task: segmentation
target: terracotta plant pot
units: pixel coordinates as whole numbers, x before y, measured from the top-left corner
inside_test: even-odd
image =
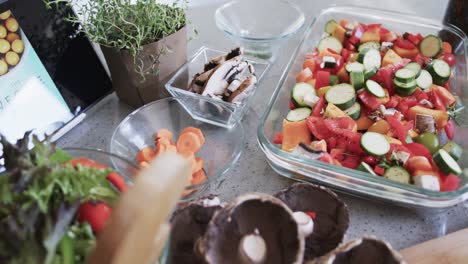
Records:
[[[134,57],[126,50],[122,50],[101,46],[101,48],[109,68],[114,88],[119,99],[131,106],[138,107],[155,100],[170,96],[164,87],[164,85],[169,77],[187,61],[187,29],[184,27],[175,33],[159,41],[145,45],[138,56],[143,62],[145,69],[154,64],[154,59],[159,55],[159,63],[152,73],[145,74],[145,78],[142,78],[141,74],[135,71]]]

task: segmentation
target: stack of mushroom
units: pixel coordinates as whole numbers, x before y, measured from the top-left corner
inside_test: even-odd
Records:
[[[227,54],[214,58],[204,66],[204,71],[201,73],[197,73],[193,78],[188,90],[215,99],[238,104],[240,103],[250,95],[254,88],[257,81],[254,71],[254,67],[242,56],[242,50],[239,48],[235,48]]]

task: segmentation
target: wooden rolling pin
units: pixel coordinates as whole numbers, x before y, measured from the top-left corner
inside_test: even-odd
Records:
[[[170,231],[168,220],[171,213],[177,204],[185,187],[191,176],[191,162],[178,154],[166,152],[152,161],[149,167],[144,170],[137,176],[133,186],[126,192],[122,194],[112,213],[111,221],[99,235],[97,241],[97,246],[90,258],[89,264],[105,263],[118,264],[137,263],[141,264],[154,263],[158,258]]]
[[[467,228],[436,239],[432,240],[404,249],[400,251],[407,263],[412,264],[468,264],[468,228]]]

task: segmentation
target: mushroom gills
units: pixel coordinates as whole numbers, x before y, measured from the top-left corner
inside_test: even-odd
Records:
[[[255,229],[255,233],[246,235],[241,239],[239,246],[239,250],[241,255],[246,263],[258,264],[264,262],[267,252],[267,246],[265,240],[259,235],[259,231]]]
[[[207,71],[212,69],[216,67],[222,63],[231,59],[238,56],[242,55],[243,53],[241,49],[241,48],[238,47],[232,50],[228,53],[224,55],[219,56],[212,59],[204,66],[204,71]]]
[[[293,149],[292,154],[293,154],[304,157],[310,159],[318,159],[324,155],[324,152],[320,150],[315,150],[308,146],[304,143],[301,142],[300,144]]]

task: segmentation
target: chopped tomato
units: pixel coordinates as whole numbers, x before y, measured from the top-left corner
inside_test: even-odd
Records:
[[[399,103],[401,100],[402,99],[398,96],[394,95],[395,96],[391,96],[389,101],[383,105],[387,108],[396,108]]]
[[[364,162],[371,166],[372,167],[376,166],[379,162],[379,158],[376,157],[371,155],[369,155],[363,158],[363,162]]]
[[[107,175],[106,179],[113,185],[121,192],[125,192],[128,188],[128,186],[124,179],[121,175],[116,172],[112,172]]]
[[[313,220],[317,219],[316,218],[316,213],[311,211],[306,212],[306,214]]]
[[[347,131],[352,131],[352,130],[356,123],[355,122],[352,118],[348,117],[337,117],[339,118],[335,118],[325,119],[324,121],[325,125],[328,129],[329,130],[336,135],[342,135]]]
[[[454,55],[452,54],[446,54],[443,56],[443,60],[452,67],[453,66],[456,64],[456,59]]]
[[[316,117],[320,117],[322,111],[325,106],[326,101],[324,97],[325,96],[321,96],[319,100],[314,107],[312,114],[312,116]]]
[[[453,140],[455,135],[455,122],[453,120],[449,120],[446,125],[445,124],[444,130],[448,138],[448,139]]]
[[[92,229],[95,233],[99,233],[105,226],[110,218],[112,210],[110,206],[103,202],[88,201],[88,202],[83,203],[80,207],[78,211],[78,221],[82,222],[86,222],[91,225]]]
[[[448,176],[443,175],[443,177],[441,174],[441,183],[440,190],[443,192],[447,192],[454,191],[458,189],[459,189],[460,179],[460,178],[451,173],[452,174],[446,175]]]
[[[82,157],[78,157],[80,158],[75,158],[68,161],[67,164],[71,164],[74,168],[75,167],[79,164],[84,167],[89,167],[93,168],[102,169],[108,168],[106,165],[99,163],[91,159],[86,158]]]
[[[378,72],[379,76],[380,77],[384,87],[387,89],[390,95],[394,95],[395,93],[395,89],[393,83],[393,73],[394,73],[391,67],[382,67],[384,68],[380,68]]]
[[[405,145],[405,147],[411,151],[415,156],[422,156],[426,157],[429,161],[432,161],[432,156],[430,152],[424,145],[417,143],[410,143]]]
[[[390,32],[382,33],[382,30],[381,32],[381,38],[380,38],[382,42],[391,42],[395,41],[398,37],[398,36],[395,32],[391,32],[390,30]]]
[[[410,158],[409,158],[405,164],[405,168],[411,173],[415,172],[416,170],[425,171],[434,171],[430,162],[426,157],[422,156],[414,156]]]
[[[324,119],[320,117],[311,116],[306,119],[306,124],[309,130],[318,140],[325,139],[331,136],[331,132],[328,129],[324,122]]]
[[[378,109],[381,104],[382,106],[382,103],[380,99],[374,96],[367,91],[362,91],[358,96],[359,98],[366,107],[370,110],[374,110]]]
[[[331,137],[326,140],[327,142],[327,149],[329,153],[330,151],[330,154],[333,149],[336,149],[337,143],[337,138],[335,137]]]
[[[395,116],[388,115],[385,117],[386,119],[394,130],[395,131],[398,138],[401,142],[405,142],[408,131],[413,128],[413,121],[410,121],[403,125],[400,121],[400,120],[395,117]]]
[[[378,175],[382,176],[385,172],[385,169],[384,168],[379,166],[375,166],[374,168],[374,172]]]
[[[418,102],[420,102],[422,100],[429,100],[429,95],[425,92],[420,89],[416,89],[414,93],[412,93],[414,94],[412,95],[416,97]]]
[[[345,149],[339,148],[334,148],[332,149],[331,149],[330,153],[331,157],[339,161],[343,160],[344,158]]]
[[[339,162],[343,165],[342,166],[352,169],[356,169],[359,165],[360,161],[360,157],[359,156],[351,155],[345,155],[344,154],[345,158]]]
[[[431,94],[432,102],[433,103],[435,108],[438,110],[446,111],[447,109],[445,104],[436,91],[437,90],[433,90],[435,89],[431,90]]]
[[[273,141],[275,145],[276,144],[282,144],[283,137],[283,133],[281,132],[275,132]]]
[[[330,72],[322,70],[316,72],[316,83],[315,87],[316,89],[320,89],[322,87],[327,86],[329,85],[330,73]]]
[[[405,32],[404,37],[416,46],[418,46],[420,42],[423,38],[421,34],[415,35],[414,35],[410,33],[406,33]]]
[[[350,53],[348,49],[344,48],[343,47],[341,54],[342,58],[346,61],[348,58]]]
[[[368,24],[367,26],[367,30],[371,31],[374,30],[379,30],[380,33],[381,25],[383,24]]]

